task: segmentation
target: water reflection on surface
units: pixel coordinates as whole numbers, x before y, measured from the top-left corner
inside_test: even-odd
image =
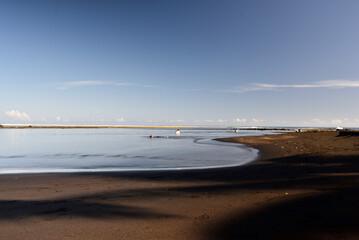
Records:
[[[231,137],[249,135],[259,135],[264,133],[253,131],[241,131],[237,133],[228,129],[217,130],[203,129],[199,130],[181,129],[181,136],[175,136],[175,129],[43,129],[0,129],[0,173],[34,172],[67,172],[100,171],[148,170],[206,168],[239,165],[246,163],[256,158],[257,150],[244,147],[243,145],[222,143],[210,139],[222,137]],[[160,138],[149,138],[150,134]]]

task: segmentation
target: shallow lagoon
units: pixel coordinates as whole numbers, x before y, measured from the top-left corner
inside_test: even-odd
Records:
[[[241,131],[236,134],[233,130],[223,129],[181,129],[181,136],[175,136],[175,129],[0,129],[0,174],[9,173],[71,172],[112,171],[149,170],[170,170],[211,168],[242,165],[257,158],[257,150],[238,144],[223,143],[211,139],[215,138],[254,135],[260,135],[264,132],[252,131]],[[161,138],[149,138],[149,135],[160,136]]]

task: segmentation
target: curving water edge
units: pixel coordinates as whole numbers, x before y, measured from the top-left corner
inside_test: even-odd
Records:
[[[36,129],[9,129],[0,131],[0,143],[4,148],[0,149],[0,174],[48,173],[114,172],[127,171],[166,171],[231,167],[243,165],[256,159],[259,151],[241,144],[220,142],[210,139],[221,137],[231,137],[247,135],[259,135],[258,132],[235,133],[227,130],[183,130],[180,137],[173,136],[173,130],[133,129],[100,129],[83,130],[46,129],[42,130]],[[168,138],[149,139],[150,134],[161,136],[168,136]]]

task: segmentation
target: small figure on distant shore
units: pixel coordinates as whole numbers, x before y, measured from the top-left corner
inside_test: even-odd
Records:
[[[237,129],[235,129],[234,132],[237,133],[240,131]]]
[[[177,137],[178,136],[180,135],[180,130],[178,129],[177,128],[175,133]]]

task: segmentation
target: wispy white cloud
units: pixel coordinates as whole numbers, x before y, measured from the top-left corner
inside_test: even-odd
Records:
[[[18,111],[19,110],[9,110],[11,111],[6,111],[5,114],[7,116],[14,119],[21,120],[30,121],[31,119],[30,117],[27,113]]]
[[[333,124],[342,125],[344,121],[345,120],[337,119],[333,119],[332,122]]]
[[[60,117],[61,116],[57,116],[56,118],[56,122],[69,122],[69,119]]]
[[[244,119],[238,118],[237,117],[234,121],[234,122],[239,123],[246,123],[247,121],[247,119],[243,118]]]
[[[176,119],[178,120],[171,120],[168,122],[173,123],[183,123],[187,121],[180,119]]]
[[[251,91],[270,91],[287,89],[292,88],[299,88],[303,89],[308,88],[327,88],[336,89],[354,87],[359,87],[359,80],[324,80],[326,81],[321,81],[305,84],[271,84],[259,83],[255,83],[249,86],[238,87],[231,90],[227,90],[227,92],[232,92],[241,93]]]
[[[76,81],[74,82],[67,82],[63,83],[63,85],[71,87],[87,86],[100,85],[104,85],[109,84],[108,82],[100,81]]]
[[[91,86],[102,85],[106,85],[110,84],[108,82],[100,81],[75,81],[71,82],[65,82],[59,83],[57,89],[62,90],[64,90],[75,87],[82,87]]]
[[[336,126],[353,126],[357,125],[358,122],[355,120],[357,119],[351,120],[347,118],[338,119],[340,118],[335,119],[327,120],[329,119],[324,119],[314,118],[316,119],[312,119],[312,121],[308,123],[305,124],[307,125],[311,125],[311,123],[314,123],[314,125],[319,126],[327,127]]]
[[[264,121],[265,120],[261,119],[252,118],[250,121],[251,124],[260,124],[264,122]]]
[[[237,118],[233,120],[233,122],[240,123],[246,124],[244,123],[254,124],[263,123],[264,121],[265,120],[255,118],[249,119],[241,118],[243,119],[239,118]]]
[[[224,120],[220,118],[216,120],[204,120],[205,123],[211,123],[220,124],[228,122],[226,121],[228,120]]]
[[[73,81],[71,82],[65,82],[59,83],[57,89],[62,90],[66,90],[70,88],[78,87],[97,86],[112,85],[110,86],[122,87],[126,86],[131,87],[152,88],[159,88],[159,86],[143,84],[137,84],[124,82],[108,81]]]

